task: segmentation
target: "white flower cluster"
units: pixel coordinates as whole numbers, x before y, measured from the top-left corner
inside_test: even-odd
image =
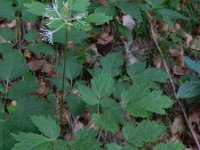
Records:
[[[65,16],[59,12],[58,7],[58,1],[56,0],[52,0],[52,6],[48,6],[46,9],[45,14],[44,12],[44,17],[47,17],[49,19],[49,23],[48,21],[47,26],[49,26],[55,22],[57,21],[61,21],[64,23],[58,27],[54,30],[53,31],[43,26],[41,28],[41,32],[42,40],[47,41],[49,43],[53,44],[53,34],[62,28],[63,26],[68,25],[72,25],[71,23],[76,21],[80,21],[81,19],[85,18],[86,15],[83,13],[78,14],[72,17],[71,14],[70,10],[69,10],[69,14],[66,15],[68,16]],[[63,2],[63,9],[69,9],[68,3],[69,2]]]

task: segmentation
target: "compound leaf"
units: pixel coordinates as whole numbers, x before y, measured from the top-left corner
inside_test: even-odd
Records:
[[[154,147],[154,150],[183,150],[184,149],[184,145],[182,143],[178,142],[166,142],[168,143],[163,143],[159,144]]]
[[[131,122],[127,123],[123,128],[122,131],[123,135],[127,141],[134,145],[136,147],[141,147],[147,142],[154,142],[158,140],[163,133],[165,129],[166,128],[162,125],[154,121],[145,120],[140,123],[141,124],[135,125]]]
[[[57,125],[56,121],[49,117],[39,116],[32,116],[31,118],[35,126],[37,126],[40,131],[46,136],[51,139],[55,139],[59,137],[58,136],[60,135],[60,128],[58,124]]]

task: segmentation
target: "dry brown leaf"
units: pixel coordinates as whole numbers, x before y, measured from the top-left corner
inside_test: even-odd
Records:
[[[27,50],[25,50],[23,54],[26,58],[31,58],[32,56],[31,57],[31,52]]]
[[[161,68],[162,63],[162,59],[161,56],[156,56],[154,60],[154,64],[156,67],[157,68]]]
[[[43,59],[35,59],[31,61],[27,64],[30,66],[30,67],[32,71],[37,71],[42,69],[45,64],[47,64],[47,61]]]
[[[184,33],[184,35],[186,42],[186,46],[189,47],[190,47],[191,43],[193,39],[192,35],[188,34],[189,33]]]
[[[113,40],[114,37],[113,36],[108,34],[108,33],[105,32],[101,34],[100,37],[97,42],[98,44],[105,45],[109,43]]]
[[[42,69],[42,72],[49,74],[53,73],[54,70],[54,66],[51,64],[48,63],[44,64],[44,65]]]
[[[180,136],[181,136],[184,130],[184,121],[182,117],[179,116],[175,118],[170,128],[172,136],[171,139],[173,141],[179,141],[180,140]]]
[[[176,58],[178,65],[178,66],[183,67],[184,67],[184,63],[183,56],[184,53],[182,49],[181,51],[179,50],[170,48],[169,51],[169,52],[171,56]]]
[[[180,76],[181,76],[185,75],[185,71],[182,67],[175,65],[173,68],[173,74]]]

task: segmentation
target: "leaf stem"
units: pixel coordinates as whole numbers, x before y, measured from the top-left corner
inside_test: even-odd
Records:
[[[63,122],[63,118],[62,120],[63,116],[62,118],[63,113],[64,109],[63,111],[64,107],[64,103],[63,105],[64,99],[64,95],[65,91],[64,86],[65,88],[65,76],[66,72],[67,60],[67,54],[68,40],[68,26],[66,26],[66,43],[64,47],[64,60],[63,61],[64,65],[63,69],[62,84],[62,92],[60,102],[60,122],[62,126]]]

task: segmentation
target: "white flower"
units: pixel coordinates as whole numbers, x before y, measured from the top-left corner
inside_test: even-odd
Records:
[[[42,35],[42,39],[43,41],[47,41],[49,43],[53,44],[53,32],[44,27],[41,27],[41,33],[40,34]]]
[[[62,28],[64,25],[61,25],[60,27],[52,31],[47,29],[47,28],[43,26],[42,28],[41,26],[41,33],[40,33],[42,36],[42,40],[47,42],[53,44],[53,34]]]

